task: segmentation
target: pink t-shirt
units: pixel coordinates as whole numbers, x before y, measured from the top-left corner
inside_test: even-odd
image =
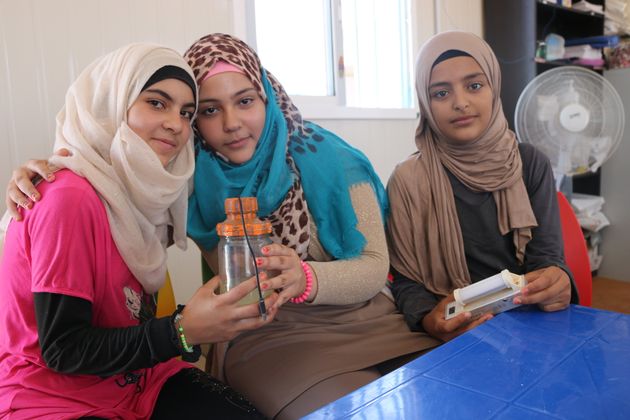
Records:
[[[149,418],[162,385],[169,377],[190,365],[175,359],[135,372],[145,374],[140,381],[141,392],[135,384],[120,386],[117,382],[124,383],[123,374],[105,378],[94,375],[61,374],[48,368],[43,360],[39,345],[33,298],[33,292],[45,292],[69,295],[92,302],[92,325],[96,327],[122,327],[138,325],[143,293],[142,287],[130,272],[119,253],[111,235],[105,207],[90,184],[84,179],[67,170],[57,172],[55,183],[41,183],[39,187],[43,200],[25,213],[23,222],[11,222],[5,240],[4,253],[0,268],[0,386],[0,418],[20,419],[51,418],[59,419],[95,416],[108,418],[137,419]]]

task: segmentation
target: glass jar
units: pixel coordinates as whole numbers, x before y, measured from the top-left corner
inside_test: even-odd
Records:
[[[255,259],[262,256],[261,248],[272,243],[269,235],[271,231],[271,224],[267,221],[262,221],[256,217],[257,208],[257,201],[255,197],[242,197],[239,203],[239,198],[228,198],[225,202],[225,210],[227,218],[224,222],[217,224],[217,233],[220,237],[218,248],[220,287],[221,294],[227,292],[244,281],[256,275],[256,266]],[[238,302],[241,305],[259,302],[259,289],[255,289]],[[262,293],[263,297],[269,296],[271,289]],[[258,269],[259,275],[266,271]],[[245,231],[249,240],[248,246]],[[243,209],[241,214],[241,202]]]

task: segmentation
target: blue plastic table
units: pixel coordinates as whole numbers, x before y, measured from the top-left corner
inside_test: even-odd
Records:
[[[369,419],[590,419],[630,419],[630,316],[573,305],[565,311],[545,313],[535,308],[520,308],[502,314],[370,384],[308,415],[308,420],[352,418]]]

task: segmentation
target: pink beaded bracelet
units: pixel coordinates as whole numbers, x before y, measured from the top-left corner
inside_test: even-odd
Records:
[[[313,279],[313,275],[311,270],[308,264],[303,261],[300,261],[306,280],[306,284],[304,292],[299,296],[290,299],[291,302],[298,304],[305,302],[309,296],[312,289]]]

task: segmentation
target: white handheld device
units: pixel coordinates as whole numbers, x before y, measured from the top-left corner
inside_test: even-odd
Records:
[[[498,274],[472,284],[463,288],[454,289],[454,296],[455,300],[447,305],[445,316],[447,320],[454,317],[463,312],[471,312],[473,320],[487,313],[497,314],[511,309],[520,305],[513,304],[513,298],[521,294],[521,290],[526,284],[525,276],[514,274],[507,270],[503,270]]]

